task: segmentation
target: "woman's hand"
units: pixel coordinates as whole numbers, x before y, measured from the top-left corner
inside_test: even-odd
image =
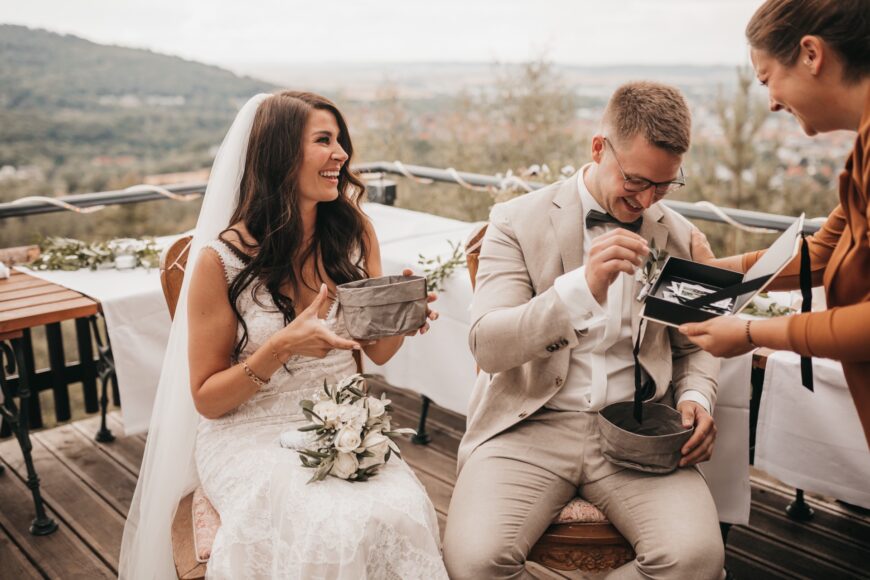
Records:
[[[283,329],[275,334],[272,339],[276,353],[283,362],[292,355],[301,355],[311,357],[322,358],[333,349],[358,350],[362,347],[358,342],[345,339],[329,330],[319,315],[320,309],[327,299],[327,286],[323,283],[315,300]]]
[[[691,233],[691,256],[693,261],[709,265],[715,265],[716,258],[705,235],[700,229],[693,227]]]
[[[423,326],[404,335],[404,336],[409,337],[415,336],[417,334],[424,334],[429,330],[430,326],[429,321],[436,321],[440,314],[435,310],[431,309],[427,306],[426,319]],[[427,296],[427,303],[431,303],[437,300],[437,294],[434,292],[429,292]],[[403,276],[412,276],[413,272],[411,269],[405,268],[402,273]]]
[[[728,358],[740,355],[751,351],[757,348],[749,342],[746,331],[747,321],[733,316],[720,316],[704,322],[684,324],[679,327],[679,331],[688,337],[694,344],[716,356]]]

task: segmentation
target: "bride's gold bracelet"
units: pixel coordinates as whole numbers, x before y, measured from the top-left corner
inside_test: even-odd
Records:
[[[243,369],[248,378],[259,388],[262,388],[270,383],[270,379],[264,380],[260,379],[251,369],[248,364],[247,361],[243,361],[242,364]]]
[[[287,362],[281,360],[274,346],[270,342],[270,350],[273,357],[284,369],[288,374],[292,374],[291,369],[287,366]]]

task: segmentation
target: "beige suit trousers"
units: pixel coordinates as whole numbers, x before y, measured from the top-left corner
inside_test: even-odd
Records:
[[[527,554],[566,503],[578,493],[600,509],[635,548],[637,558],[612,572],[607,579],[652,578],[711,580],[722,577],[724,553],[716,509],[706,483],[695,467],[683,468],[666,475],[654,475],[623,469],[608,462],[601,454],[594,413],[541,410],[475,449],[461,470],[451,499],[443,547],[447,568],[452,580],[530,578],[524,567]]]

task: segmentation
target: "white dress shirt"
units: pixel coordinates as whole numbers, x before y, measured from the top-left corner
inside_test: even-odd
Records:
[[[571,360],[564,386],[547,403],[546,408],[573,411],[597,411],[611,403],[633,400],[635,391],[633,347],[631,321],[632,302],[636,292],[634,276],[622,272],[608,289],[605,304],[599,304],[593,296],[586,281],[585,266],[592,243],[599,236],[618,227],[614,224],[601,224],[589,229],[585,228],[585,216],[591,209],[607,213],[593,197],[586,186],[584,177],[591,164],[587,164],[578,173],[578,185],[583,216],[583,265],[558,277],[554,283],[555,291],[567,308],[574,328],[587,334],[571,352]],[[682,395],[679,402],[690,400],[697,402],[711,413],[710,404],[705,395],[690,389]],[[642,378],[646,380],[645,371]]]

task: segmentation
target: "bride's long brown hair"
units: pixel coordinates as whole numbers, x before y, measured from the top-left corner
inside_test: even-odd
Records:
[[[256,301],[257,291],[265,287],[288,325],[295,318],[294,301],[279,290],[288,284],[296,295],[302,284],[316,292],[317,287],[301,277],[302,266],[312,259],[317,278],[322,268],[333,282],[340,284],[369,276],[364,263],[367,252],[366,219],[359,206],[365,187],[361,180],[349,171],[353,149],[346,122],[335,104],[321,96],[306,92],[284,91],[270,97],[261,103],[256,112],[248,145],[238,204],[229,223],[242,222],[256,243],[250,245],[241,239],[242,246],[250,250],[251,258],[229,286],[229,300],[243,332],[233,351],[233,360],[237,360],[248,341],[248,330],[239,308],[240,295],[251,285]],[[307,245],[303,239],[303,226],[299,209],[298,177],[303,158],[303,136],[310,113],[315,109],[329,111],[334,115],[340,131],[337,140],[348,156],[339,173],[338,196],[334,201],[318,203],[314,233]]]

